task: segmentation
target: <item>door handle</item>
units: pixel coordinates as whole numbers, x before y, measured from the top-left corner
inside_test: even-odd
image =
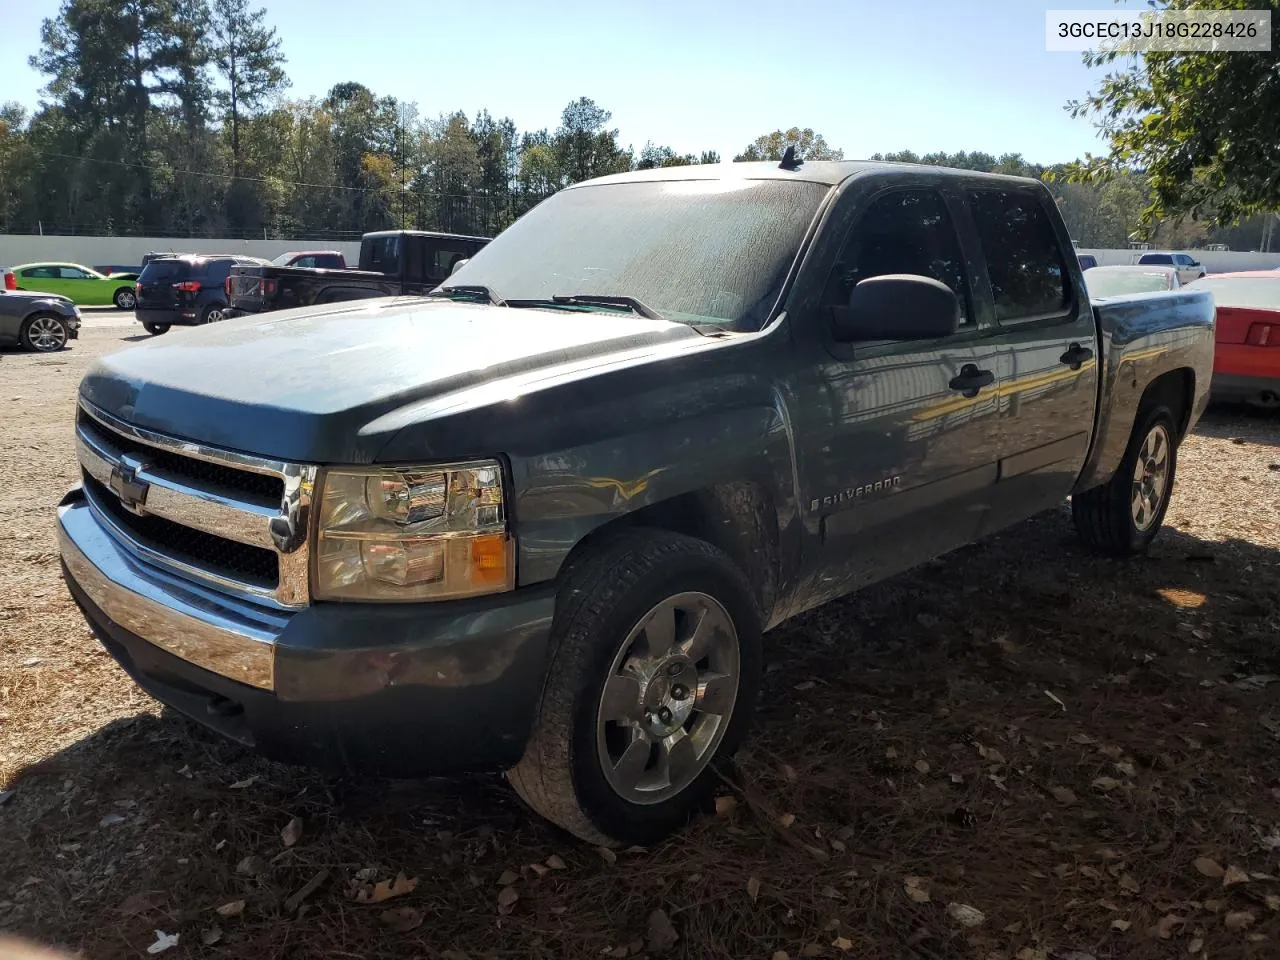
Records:
[[[1069,366],[1073,370],[1079,370],[1084,363],[1092,359],[1094,355],[1093,350],[1082,346],[1078,343],[1072,343],[1066,352],[1060,356],[1060,362]]]
[[[977,396],[981,388],[989,385],[995,382],[995,376],[991,371],[979,369],[975,364],[963,364],[959,374],[949,381],[950,388],[961,392],[963,396],[971,398]]]

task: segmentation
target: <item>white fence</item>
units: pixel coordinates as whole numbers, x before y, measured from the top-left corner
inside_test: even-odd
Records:
[[[1200,262],[1208,273],[1216,273],[1251,270],[1280,269],[1280,252],[1270,253],[1257,253],[1233,251],[1186,250],[1189,254]],[[1097,259],[1098,265],[1120,265],[1136,263],[1144,251],[1134,250],[1079,248],[1076,252],[1081,255],[1092,255]]]
[[[360,242],[337,242],[330,240],[261,240],[193,239],[145,237],[89,237],[0,235],[0,266],[47,261],[76,263],[88,266],[103,265],[140,266],[142,256],[149,252],[210,253],[239,254],[271,259],[285,252],[304,250],[339,250],[353,267],[358,260]]]

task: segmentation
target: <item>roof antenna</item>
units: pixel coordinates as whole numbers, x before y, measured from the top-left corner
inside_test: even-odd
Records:
[[[797,158],[795,145],[791,144],[786,147],[779,165],[780,169],[791,171],[797,170],[803,161]]]

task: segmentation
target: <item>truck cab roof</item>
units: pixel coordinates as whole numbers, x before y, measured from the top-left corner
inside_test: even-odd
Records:
[[[784,169],[775,161],[725,163],[654,168],[605,176],[575,184],[567,189],[613,183],[688,180],[739,179],[759,180],[766,179],[799,181],[834,186],[861,174],[876,172],[926,173],[966,180],[989,180],[995,183],[1017,183],[1023,185],[1041,185],[1036,179],[923,164],[851,160],[847,161],[806,161],[794,169]]]
[[[373,238],[396,236],[410,236],[436,239],[473,241],[487,243],[490,238],[460,234],[417,230],[386,230],[364,233],[362,240]]]

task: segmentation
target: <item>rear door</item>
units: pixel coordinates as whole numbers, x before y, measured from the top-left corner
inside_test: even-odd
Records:
[[[995,486],[999,448],[997,395],[999,358],[991,324],[975,308],[972,265],[962,249],[945,180],[925,178],[916,186],[904,186],[899,174],[888,188],[873,192],[885,181],[852,182],[824,242],[840,245],[814,310],[795,317],[798,330],[816,333],[811,356],[797,374],[796,430],[803,513],[809,532],[816,534],[815,555],[806,564],[818,577],[808,593],[809,604],[824,601],[964,544],[975,537]],[[896,273],[919,274],[947,283],[960,299],[963,322],[954,335],[936,340],[842,344],[831,339],[827,308],[847,303],[852,286],[869,277]],[[990,379],[986,386],[966,386],[984,375]]]
[[[19,288],[26,291],[50,293],[71,296],[66,292],[72,285],[62,280],[58,266],[37,266],[19,270],[17,276],[17,284]]]
[[[967,225],[976,241],[988,281],[984,295],[991,303],[1001,345],[999,417],[1001,442],[998,492],[982,533],[989,532],[1045,509],[1067,497],[1085,461],[1092,434],[1098,395],[1096,327],[1066,231],[1052,207],[1052,199],[1040,185],[1003,186],[970,188],[966,193]]]

